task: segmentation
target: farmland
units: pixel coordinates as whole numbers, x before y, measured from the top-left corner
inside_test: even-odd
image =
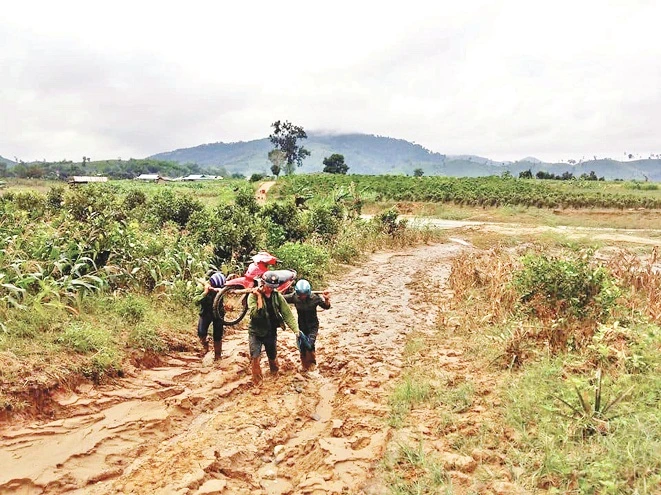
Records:
[[[210,184],[134,184],[125,180],[68,189],[57,183],[9,183],[0,197],[0,399],[6,438],[18,439],[29,451],[43,447],[29,432],[57,418],[82,418],[72,432],[52,422],[51,458],[34,460],[42,471],[0,478],[0,493],[30,486],[56,493],[76,488],[92,493],[135,493],[156,487],[193,493],[204,483],[220,480],[228,493],[281,492],[362,493],[548,493],[656,493],[661,479],[660,405],[661,287],[658,223],[661,195],[654,184],[629,182],[541,181],[494,177],[480,179],[304,175],[280,178],[263,206],[255,201],[256,184],[236,180]],[[219,365],[208,367],[196,356],[195,311],[191,301],[210,269],[239,274],[258,249],[268,249],[318,287],[331,288],[334,308],[323,313],[319,370],[306,377],[299,376],[292,336],[282,332],[282,376],[268,380],[260,397],[249,394],[244,326],[228,330],[224,357]],[[398,213],[479,220],[489,223],[451,231],[412,228]],[[96,426],[99,410],[122,426],[123,435]],[[84,432],[97,440],[91,447],[63,440]],[[629,230],[611,231],[570,227],[617,227],[618,217]],[[2,461],[18,474],[19,463],[7,457]],[[295,207],[293,197],[307,198],[305,209]],[[122,415],[118,411],[129,404],[136,409]],[[285,457],[276,462],[275,445]]]

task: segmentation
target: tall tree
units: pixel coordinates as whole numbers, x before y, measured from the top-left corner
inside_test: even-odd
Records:
[[[298,140],[307,139],[307,135],[302,127],[294,125],[288,121],[282,122],[278,120],[271,125],[274,129],[269,138],[274,147],[283,152],[285,157],[285,173],[289,175],[293,174],[296,166],[302,166],[302,161],[305,157],[310,156],[310,152],[302,146],[298,145]]]
[[[339,154],[333,154],[329,157],[324,158],[323,163],[324,167],[323,172],[327,173],[336,174],[346,174],[349,167],[345,164],[345,160],[343,155]]]
[[[277,178],[282,170],[282,166],[285,162],[285,154],[279,149],[272,149],[268,154],[268,160],[272,163],[271,167],[271,171]]]

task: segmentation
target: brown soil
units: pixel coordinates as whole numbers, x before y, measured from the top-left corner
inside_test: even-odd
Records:
[[[412,331],[422,334],[433,331],[442,301],[450,296],[443,290],[453,258],[471,246],[459,241],[448,244],[425,245],[400,252],[380,253],[330,284],[333,308],[320,314],[321,330],[318,345],[318,369],[302,375],[292,332],[279,333],[280,375],[271,377],[263,359],[265,378],[260,395],[254,395],[248,372],[246,327],[227,329],[221,363],[214,365],[190,352],[169,354],[158,367],[147,370],[135,370],[113,385],[74,384],[72,391],[56,395],[57,419],[46,421],[22,421],[0,428],[0,493],[141,494],[293,494],[388,493],[387,481],[383,479],[382,459],[392,447],[410,438],[423,438],[438,451],[453,481],[454,493],[492,493],[521,493],[511,481],[497,447],[456,456],[450,440],[479,433],[479,426],[490,422],[494,403],[489,394],[496,388],[495,376],[479,369],[462,350],[461,341],[448,340],[443,347],[431,349],[445,376],[474,382],[477,399],[447,431],[433,412],[417,419],[418,429],[394,430],[388,426],[389,397],[404,366],[404,343]],[[490,465],[491,486],[477,485],[476,462]],[[433,279],[437,297],[421,297],[420,285]]]
[[[381,253],[330,286],[333,308],[320,314],[321,326],[317,371],[301,374],[292,332],[281,332],[279,340],[281,375],[272,378],[263,362],[266,375],[261,394],[254,396],[247,371],[247,341],[244,327],[228,332],[220,365],[208,366],[192,353],[171,354],[160,367],[136,372],[114,385],[97,386],[79,385],[72,392],[56,397],[62,417],[54,421],[17,423],[0,430],[0,493],[198,493],[199,487],[217,487],[215,493],[357,493],[373,476],[391,434],[386,422],[389,394],[403,364],[400,358],[406,336],[415,327],[432,324],[429,314],[422,323],[415,313],[420,310],[408,285],[420,271],[446,277],[450,260],[463,248],[455,243],[419,247],[403,253]]]

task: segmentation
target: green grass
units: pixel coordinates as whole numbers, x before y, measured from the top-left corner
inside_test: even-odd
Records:
[[[570,408],[557,400],[556,396],[564,397],[567,402],[577,402],[576,392],[570,385],[574,382],[580,383],[581,389],[592,390],[587,376],[575,374],[567,376],[564,360],[561,356],[552,360],[545,360],[530,366],[510,387],[507,398],[506,415],[508,423],[520,434],[520,442],[510,445],[507,455],[525,469],[531,485],[552,488],[551,493],[592,493],[609,494],[630,493],[649,494],[656,493],[661,483],[661,431],[658,426],[661,422],[661,375],[658,371],[643,375],[623,374],[605,383],[603,393],[612,399],[633,386],[633,391],[630,397],[615,405],[610,412],[612,416],[604,424],[601,430],[587,434],[584,418],[576,417]]]
[[[415,445],[405,442],[399,443],[387,453],[383,463],[389,488],[389,492],[393,495],[442,494],[453,494],[452,480],[440,461],[433,455],[426,451],[423,441],[418,441]],[[410,472],[417,473],[411,480]]]

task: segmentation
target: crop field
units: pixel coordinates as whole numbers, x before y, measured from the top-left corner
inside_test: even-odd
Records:
[[[661,485],[661,197],[657,184],[633,182],[557,181],[505,178],[379,177],[318,174],[280,177],[261,202],[258,184],[239,179],[197,183],[137,184],[132,180],[70,187],[57,182],[9,181],[0,192],[0,453],[0,493],[32,489],[55,494],[74,488],[92,493],[143,493],[160,489],[194,494],[204,483],[219,482],[230,493],[315,493],[432,493],[657,494]],[[279,333],[280,374],[266,377],[261,395],[253,395],[247,368],[246,323],[225,329],[223,358],[216,364],[203,363],[195,330],[198,316],[193,300],[210,273],[241,274],[259,250],[268,250],[317,289],[330,288],[333,308],[319,313],[318,368],[312,373],[299,373],[298,354],[290,332]],[[414,227],[412,218],[457,220],[452,228]]]

